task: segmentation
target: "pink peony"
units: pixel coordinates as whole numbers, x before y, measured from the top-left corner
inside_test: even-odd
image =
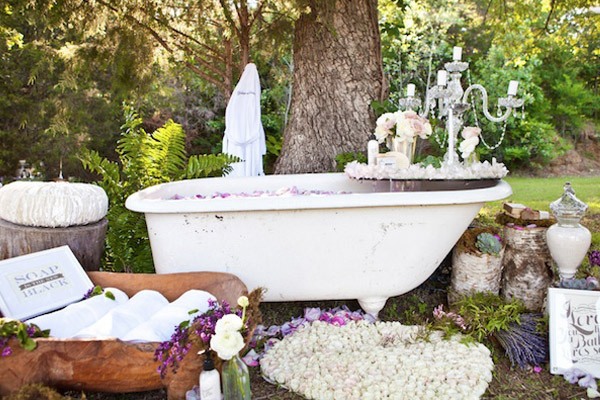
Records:
[[[465,139],[467,139],[477,137],[481,134],[481,129],[477,127],[465,127],[462,131],[461,136]]]

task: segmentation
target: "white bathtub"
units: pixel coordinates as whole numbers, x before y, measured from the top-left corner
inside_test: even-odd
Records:
[[[468,190],[401,192],[373,192],[375,185],[368,181],[353,180],[340,173],[280,175],[240,178],[212,178],[174,182],[150,187],[127,198],[126,205],[130,210],[145,213],[155,266],[157,273],[193,271],[219,271],[236,274],[250,288],[266,287],[265,301],[357,299],[364,310],[375,315],[384,307],[387,298],[403,294],[417,287],[432,274],[451,249],[485,202],[503,199],[512,193],[509,184],[499,181],[489,188]],[[166,200],[174,196],[208,195],[217,192],[239,193],[292,187],[311,190],[346,191],[352,194],[283,197]]]

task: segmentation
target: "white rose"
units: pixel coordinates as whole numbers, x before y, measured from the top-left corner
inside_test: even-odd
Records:
[[[213,335],[210,341],[210,346],[218,355],[222,360],[228,360],[237,354],[244,346],[244,339],[239,331],[226,331],[218,334]]]
[[[377,120],[376,124],[377,126],[387,130],[391,130],[396,123],[397,119],[397,117],[396,113],[383,113]]]
[[[459,150],[463,159],[467,159],[471,153],[475,150],[475,148],[479,143],[479,138],[478,136],[474,136],[469,138],[462,141],[459,146]]]
[[[249,301],[248,297],[244,296],[240,296],[237,301],[237,302],[240,307],[244,307],[244,308],[248,306],[249,305]]]
[[[391,131],[381,126],[377,126],[375,130],[374,134],[379,143],[381,143],[385,140],[387,136],[391,134]]]
[[[239,331],[243,326],[243,321],[238,315],[234,314],[225,314],[222,318],[218,320],[215,326],[215,333],[218,334],[230,331]]]

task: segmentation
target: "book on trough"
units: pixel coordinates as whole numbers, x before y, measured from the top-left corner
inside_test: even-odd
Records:
[[[62,246],[51,249],[12,258],[0,261],[0,310],[5,317],[23,320],[42,314],[59,309],[67,305],[81,300],[93,285],[85,271],[68,246]]]

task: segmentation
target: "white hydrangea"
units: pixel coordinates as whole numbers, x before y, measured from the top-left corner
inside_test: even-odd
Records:
[[[484,394],[492,377],[493,363],[489,350],[481,344],[466,345],[461,343],[458,335],[446,341],[439,332],[431,332],[424,339],[422,328],[417,326],[404,326],[397,322],[378,322],[373,324],[363,321],[354,321],[340,327],[315,320],[310,326],[284,338],[266,353],[261,362],[261,370],[266,379],[284,386],[310,399],[362,399],[402,398],[413,399],[477,399]]]

